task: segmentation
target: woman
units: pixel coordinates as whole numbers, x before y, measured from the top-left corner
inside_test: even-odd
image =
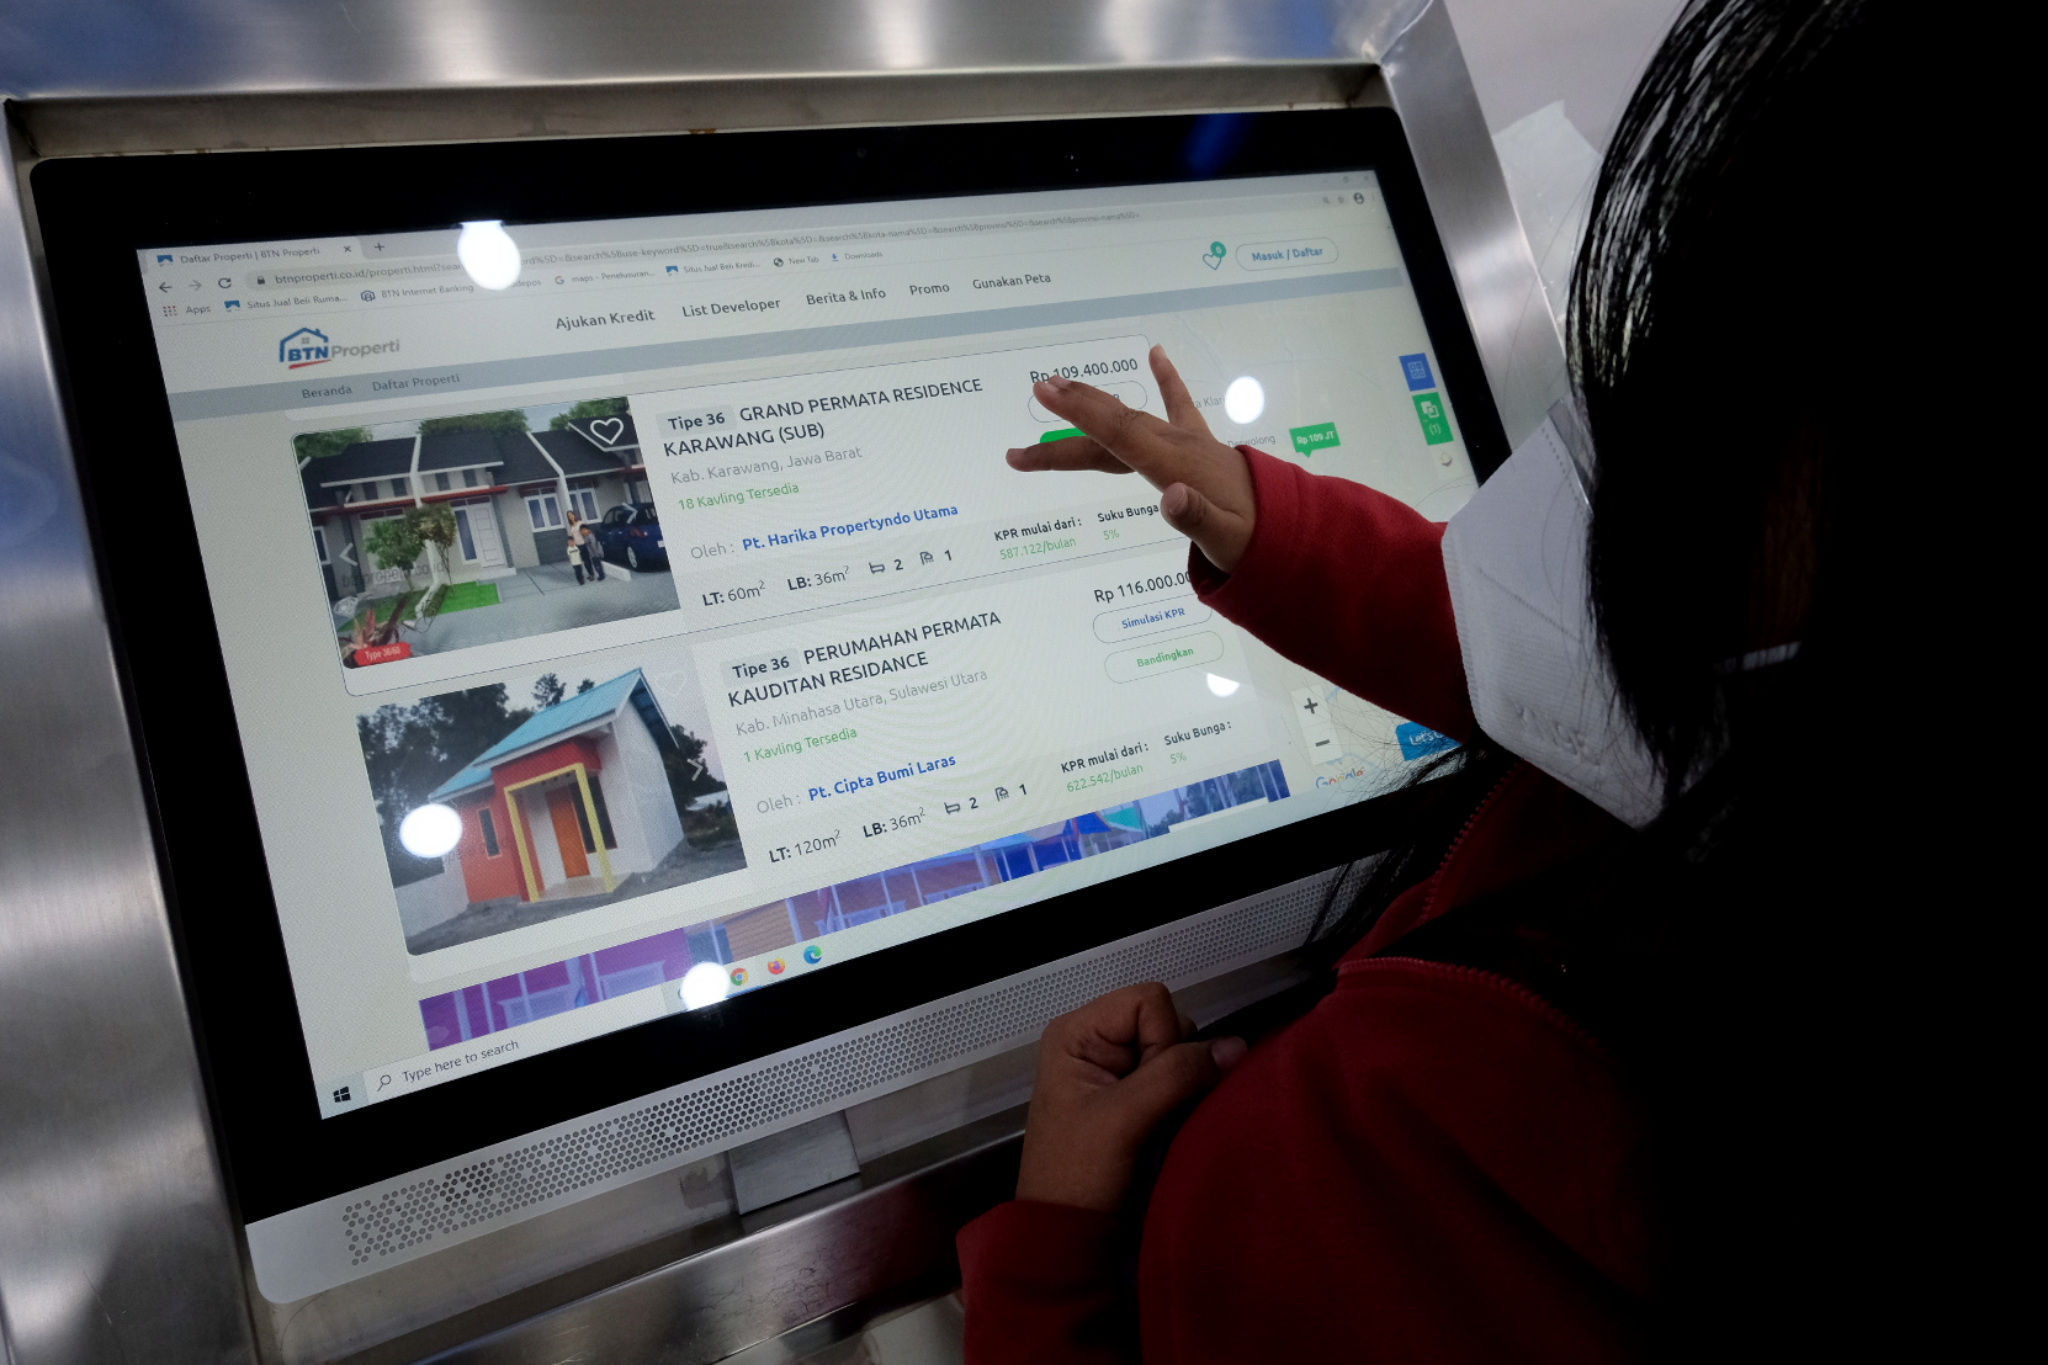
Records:
[[[1663,775],[1662,813],[1635,832],[1475,732],[1435,527],[1390,498],[1212,438],[1163,354],[1153,360],[1169,423],[1081,384],[1042,383],[1034,396],[1088,435],[1009,453],[1015,468],[1137,471],[1162,489],[1163,516],[1192,540],[1191,573],[1206,602],[1297,660],[1395,711],[1467,740],[1460,771],[1430,787],[1432,806],[1326,941],[1342,959],[1313,1008],[1249,1052],[1238,1039],[1190,1040],[1162,987],[1132,987],[1056,1021],[1045,1038],[1015,1200],[961,1232],[970,1361],[1551,1360],[1842,1358],[1903,1345],[1930,1284],[1926,1248],[1907,1233],[1929,1190],[1927,1119],[1943,1089],[1915,957],[1900,945],[1957,874],[1950,859],[1886,856],[1941,844],[1934,803],[1902,800],[1902,744],[1944,715],[1912,635],[1953,561],[1927,553],[1929,456],[1955,437],[1918,338],[1954,338],[1949,290],[1899,290],[1905,260],[1959,259],[1970,222],[1909,174],[1919,152],[1892,111],[1917,49],[1902,6],[1733,0],[1689,6],[1632,99],[1604,164],[1569,306],[1573,377],[1597,454],[1589,559],[1594,614],[1623,708]],[[1133,1192],[1148,1146],[1171,1134],[1155,1183]]]
[[[567,531],[569,548],[578,586],[583,585],[587,574],[592,581],[604,581],[605,573],[601,546],[597,543],[595,534],[575,510],[571,510],[567,517]]]

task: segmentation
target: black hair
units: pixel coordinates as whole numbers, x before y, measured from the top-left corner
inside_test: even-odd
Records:
[[[1884,585],[1863,520],[1878,510],[1874,482],[1922,498],[1917,479],[1900,479],[1898,398],[1924,379],[1928,356],[1913,354],[1893,280],[1927,215],[1930,186],[1915,181],[1897,108],[1906,50],[1883,4],[1737,0],[1689,6],[1653,62],[1623,115],[1601,170],[1570,293],[1568,331],[1573,382],[1597,451],[1589,554],[1594,612],[1623,703],[1675,794],[1729,746],[1744,658],[1775,647],[1802,651],[1792,669],[1803,676],[1835,666],[1819,655],[1868,649],[1872,614],[1855,600]]]
[[[1624,709],[1663,773],[1667,805],[1655,824],[1474,912],[1473,919],[1537,926],[1564,944],[1599,1033],[1630,1072],[1656,1133],[1643,1164],[1660,1258],[1652,1338],[1660,1356],[1713,1359],[1860,1354],[1858,1341],[1898,1345],[1927,1254],[1914,1240],[1932,1172],[1903,1189],[1929,1116],[1899,1102],[1898,1086],[1937,1088],[1931,1032],[1902,1029],[1914,935],[1955,868],[1927,847],[1940,821],[1981,798],[1944,782],[1945,813],[1912,790],[1913,722],[1941,724],[1927,631],[1959,578],[1937,554],[1941,452],[1953,448],[1955,419],[1940,402],[1943,357],[1964,343],[1939,272],[1970,249],[1924,113],[1910,106],[1913,14],[1881,0],[1696,0],[1683,11],[1627,107],[1603,162],[1569,297],[1568,359],[1595,458],[1589,555],[1592,608]],[[1398,890],[1430,871],[1457,831],[1459,802],[1475,802],[1508,761],[1479,738],[1403,847],[1389,854],[1323,942],[1326,960],[1357,942]]]
[[[1933,1181],[1920,1110],[1899,1106],[1896,1087],[1929,1081],[1928,1034],[1899,1030],[1905,944],[1943,897],[1937,804],[1912,791],[1913,712],[1940,723],[1913,632],[1943,596],[1939,558],[1920,555],[1954,421],[1933,392],[1935,349],[1961,341],[1944,282],[1912,273],[1958,257],[1969,220],[1937,186],[1948,159],[1906,93],[1918,48],[1908,7],[1876,0],[1720,0],[1688,5],[1631,99],[1603,164],[1570,295],[1568,337],[1573,380],[1595,451],[1589,557],[1592,606],[1621,702],[1665,777],[1666,813],[1613,857],[1554,889],[1611,981],[1617,1048],[1630,1063],[1656,1124],[1651,1203],[1662,1238],[1661,1354],[1693,1358],[1828,1353],[1902,1348],[1931,1281],[1913,1205]],[[1971,785],[1942,782],[1940,800],[1968,806]]]

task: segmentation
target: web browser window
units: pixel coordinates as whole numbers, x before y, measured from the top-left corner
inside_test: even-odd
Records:
[[[1475,475],[1374,175],[1346,173],[964,199],[181,247],[139,253],[204,565],[203,591],[217,621],[264,846],[230,853],[273,888],[323,1114],[333,1115],[793,977],[1377,795],[1448,740],[1352,697],[1275,654],[1195,601],[1183,542],[1158,517],[1156,491],[1131,476],[1015,474],[1003,450],[1069,432],[1030,395],[1034,379],[1065,373],[1160,413],[1146,351],[1163,343],[1219,438],[1378,487],[1441,520],[1470,496]]]

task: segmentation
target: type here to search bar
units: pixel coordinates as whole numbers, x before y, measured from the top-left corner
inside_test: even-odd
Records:
[[[364,1094],[372,1101],[392,1098],[494,1067],[518,1058],[526,1051],[521,1039],[509,1032],[499,1035],[489,1035],[427,1054],[367,1070],[363,1076]]]
[[[387,1100],[498,1067],[527,1056],[660,1017],[670,1012],[670,1002],[676,998],[674,982],[642,989],[585,1008],[569,1010],[514,1027],[480,1035],[421,1055],[364,1070],[362,1092],[370,1102]],[[501,1010],[505,1002],[492,1002],[490,1009]]]

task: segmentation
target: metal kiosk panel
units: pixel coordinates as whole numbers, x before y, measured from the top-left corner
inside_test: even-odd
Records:
[[[7,931],[0,970],[39,989],[5,991],[15,1043],[7,1073],[9,1094],[34,1096],[5,1128],[14,1218],[0,1244],[0,1301],[12,1351],[23,1361],[98,1358],[121,1344],[163,1359],[179,1349],[213,1360],[260,1347],[271,1358],[330,1358],[406,1332],[409,1352],[512,1322],[539,1307],[604,1289],[604,1272],[553,1262],[552,1288],[487,1307],[477,1288],[536,1278],[532,1264],[498,1281],[477,1258],[420,1262],[438,1294],[438,1314],[386,1284],[293,1310],[291,1330],[247,1295],[227,1239],[233,1222],[218,1188],[195,1066],[174,1017],[179,996],[151,846],[84,536],[51,356],[37,308],[10,308],[0,372],[11,394],[0,435],[9,487],[0,535],[37,548],[0,572],[0,619],[10,694],[32,720],[4,738],[10,770],[48,773],[34,791],[11,786],[5,818]],[[1139,72],[1114,70],[1100,30],[1044,19],[1034,41],[1073,42],[1054,73],[955,80],[943,51],[926,56],[923,75],[862,74],[858,60],[818,87],[736,60],[722,85],[693,70],[628,91],[616,84],[573,89],[543,61],[500,85],[538,87],[546,132],[577,116],[623,132],[667,127],[663,97],[690,88],[711,125],[789,121],[789,93],[807,88],[843,122],[872,122],[882,108],[938,118],[1048,113],[1045,91],[1087,92],[1091,108],[1137,113],[1221,89],[1212,106],[1391,102],[1406,115],[1405,132],[1509,439],[1540,417],[1557,388],[1554,333],[1533,298],[1534,282],[1442,13],[1365,6],[1310,16],[1330,27],[1285,54],[1238,46],[1220,17],[1209,59],[1242,60],[1222,82],[1196,79],[1167,60]],[[107,99],[43,66],[9,80],[17,166],[44,153],[115,149],[146,125],[165,147],[248,145],[232,107],[163,88]],[[415,95],[245,96],[278,142],[323,141],[339,109],[382,142],[476,135],[463,120],[492,122],[494,95],[453,66],[417,80]],[[840,1306],[827,1289],[702,1325],[702,1359]],[[0,263],[10,298],[38,299],[27,223]],[[183,91],[233,89],[254,50],[243,44],[214,68],[191,70]],[[685,1296],[688,1266],[720,1261],[700,1256],[635,1291]],[[338,70],[399,28],[322,49]],[[109,1184],[98,1152],[156,1151]],[[872,1268],[839,1261],[849,1291],[882,1293]],[[813,1246],[832,1242],[829,1208],[800,1218]],[[883,1208],[902,1185],[885,1180],[850,1208]],[[99,757],[52,770],[37,757],[52,750]],[[347,84],[311,69],[292,87]],[[572,43],[549,54],[564,63],[592,56]],[[501,11],[494,21],[512,33],[530,16]],[[135,1246],[181,1247],[177,1255],[136,1255]],[[75,1066],[82,1038],[100,1065]],[[575,1330],[597,1331],[601,1308]],[[819,53],[813,83],[832,66]]]

